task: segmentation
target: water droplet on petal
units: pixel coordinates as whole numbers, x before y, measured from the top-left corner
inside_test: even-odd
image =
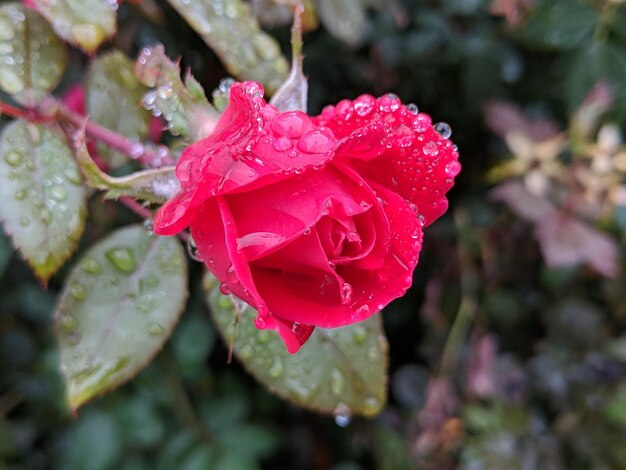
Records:
[[[230,92],[230,90],[234,83],[236,83],[234,79],[230,77],[228,77],[220,80],[218,87],[218,89],[220,92],[225,94]]]
[[[428,130],[432,123],[430,117],[426,114],[420,113],[413,119],[412,124],[414,129],[418,132],[422,133]]]
[[[436,124],[435,124],[434,128],[436,132],[437,132],[445,139],[446,139],[450,138],[452,134],[452,130],[450,126],[446,123],[444,122],[440,122]]]
[[[221,283],[219,287],[221,294],[226,295],[230,295],[232,292],[230,288],[227,283]]]
[[[399,98],[395,94],[389,93],[378,99],[378,103],[379,109],[384,112],[393,112],[400,108],[401,102]]]
[[[425,216],[422,214],[418,214],[417,217],[420,224],[421,225],[423,226],[425,223]]]
[[[304,133],[308,123],[308,117],[303,113],[299,111],[293,111],[291,112],[287,112],[280,115],[272,122],[271,127],[272,131],[278,136],[284,136],[293,139],[300,138]]]
[[[113,265],[116,269],[123,272],[128,273],[134,272],[136,268],[136,261],[132,253],[128,248],[122,247],[115,247],[105,252],[105,256]]]
[[[188,239],[187,246],[187,251],[190,257],[194,260],[198,262],[202,262],[203,261],[196,244],[191,235]]]
[[[369,115],[373,110],[376,102],[375,98],[369,95],[362,95],[355,99],[353,103],[353,108],[356,114],[362,117]]]
[[[409,103],[406,107],[407,111],[412,114],[417,115],[419,112],[418,106],[417,105],[413,103]]]
[[[333,147],[333,142],[330,136],[324,132],[319,130],[314,130],[302,137],[298,142],[297,147],[303,152],[310,154],[321,154],[330,151]]]
[[[407,147],[411,146],[414,141],[415,131],[407,126],[401,123],[394,131],[394,137],[396,144],[400,147]]]
[[[423,153],[427,156],[429,156],[433,157],[437,155],[438,155],[439,151],[436,143],[434,142],[429,142],[424,145],[423,149]]]
[[[273,145],[274,149],[280,152],[286,151],[290,149],[293,145],[291,140],[289,138],[280,136],[275,141],[274,139]]]
[[[345,282],[341,288],[341,296],[342,304],[347,304],[351,302],[352,298],[353,289],[350,283]]]
[[[453,161],[448,163],[445,165],[444,170],[448,175],[452,176],[456,176],[460,171],[461,167],[460,163],[456,161]]]

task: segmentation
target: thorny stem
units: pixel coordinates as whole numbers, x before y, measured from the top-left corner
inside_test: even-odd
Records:
[[[61,121],[67,122],[79,128],[84,126],[87,135],[106,144],[110,147],[123,153],[131,158],[149,166],[154,167],[169,165],[173,165],[177,162],[169,155],[161,155],[152,149],[145,147],[141,144],[111,130],[95,123],[89,120],[85,121],[85,117],[78,113],[72,111],[60,104],[55,116]]]
[[[32,122],[48,122],[53,120],[68,123],[78,128],[84,127],[87,134],[92,138],[102,142],[113,149],[123,153],[130,158],[150,167],[157,167],[176,164],[176,161],[168,154],[162,154],[109,129],[95,123],[84,116],[69,109],[56,99],[50,97],[38,108],[20,109],[0,101],[0,111],[13,117],[26,119]]]
[[[458,252],[461,288],[461,301],[455,318],[449,333],[441,356],[440,371],[441,375],[451,375],[456,367],[460,350],[467,335],[478,308],[476,297],[476,288],[477,282],[476,275],[466,241],[462,238],[467,232],[469,225],[467,214],[461,210],[457,210],[454,215],[457,227],[457,231],[460,235],[458,242]]]

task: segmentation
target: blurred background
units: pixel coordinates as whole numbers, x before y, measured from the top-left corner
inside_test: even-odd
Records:
[[[201,288],[201,265],[192,266],[190,304],[164,351],[131,382],[71,415],[64,401],[51,315],[67,266],[43,288],[4,235],[0,235],[0,469],[293,469],[615,469],[626,468],[626,151],[622,138],[626,121],[626,1],[612,0],[308,0],[304,42],[305,72],[309,79],[309,112],[316,115],[323,106],[364,93],[377,95],[392,92],[453,128],[452,140],[459,146],[463,168],[450,195],[450,212],[426,230],[424,246],[411,291],[388,307],[383,316],[390,347],[389,404],[374,419],[355,417],[348,423],[294,407],[265,391],[236,361],[227,365],[227,350],[209,317]],[[109,46],[119,48],[134,58],[144,46],[162,42],[169,57],[179,57],[210,94],[228,74],[218,57],[165,1],[122,3],[118,11],[118,34]],[[116,227],[138,220],[127,208],[98,199],[89,206],[90,220],[81,250]],[[268,0],[248,2],[266,31],[278,40],[285,55],[289,56],[289,9]],[[60,94],[83,76],[89,58],[74,50]]]

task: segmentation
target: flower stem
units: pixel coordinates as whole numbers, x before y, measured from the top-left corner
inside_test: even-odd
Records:
[[[457,365],[459,353],[478,310],[478,305],[476,297],[477,276],[471,260],[471,256],[466,238],[470,224],[466,213],[461,210],[457,210],[454,215],[458,233],[460,234],[458,242],[458,252],[461,289],[461,301],[457,312],[443,349],[440,366],[441,375],[451,375]]]

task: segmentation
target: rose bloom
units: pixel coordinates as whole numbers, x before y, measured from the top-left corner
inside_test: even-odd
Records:
[[[257,309],[256,327],[278,331],[289,351],[294,354],[309,337],[316,326],[327,328],[340,327],[367,319],[409,288],[422,244],[422,228],[437,219],[447,208],[446,194],[460,168],[456,146],[434,129],[429,116],[418,112],[414,105],[404,106],[394,94],[377,98],[364,94],[353,101],[345,100],[324,109],[317,118],[298,111],[281,112],[263,100],[263,88],[253,81],[232,85],[229,104],[212,134],[185,149],[175,169],[182,190],[159,210],[154,221],[155,233],[171,236],[189,227],[200,257],[220,282],[223,294],[231,292]]]

